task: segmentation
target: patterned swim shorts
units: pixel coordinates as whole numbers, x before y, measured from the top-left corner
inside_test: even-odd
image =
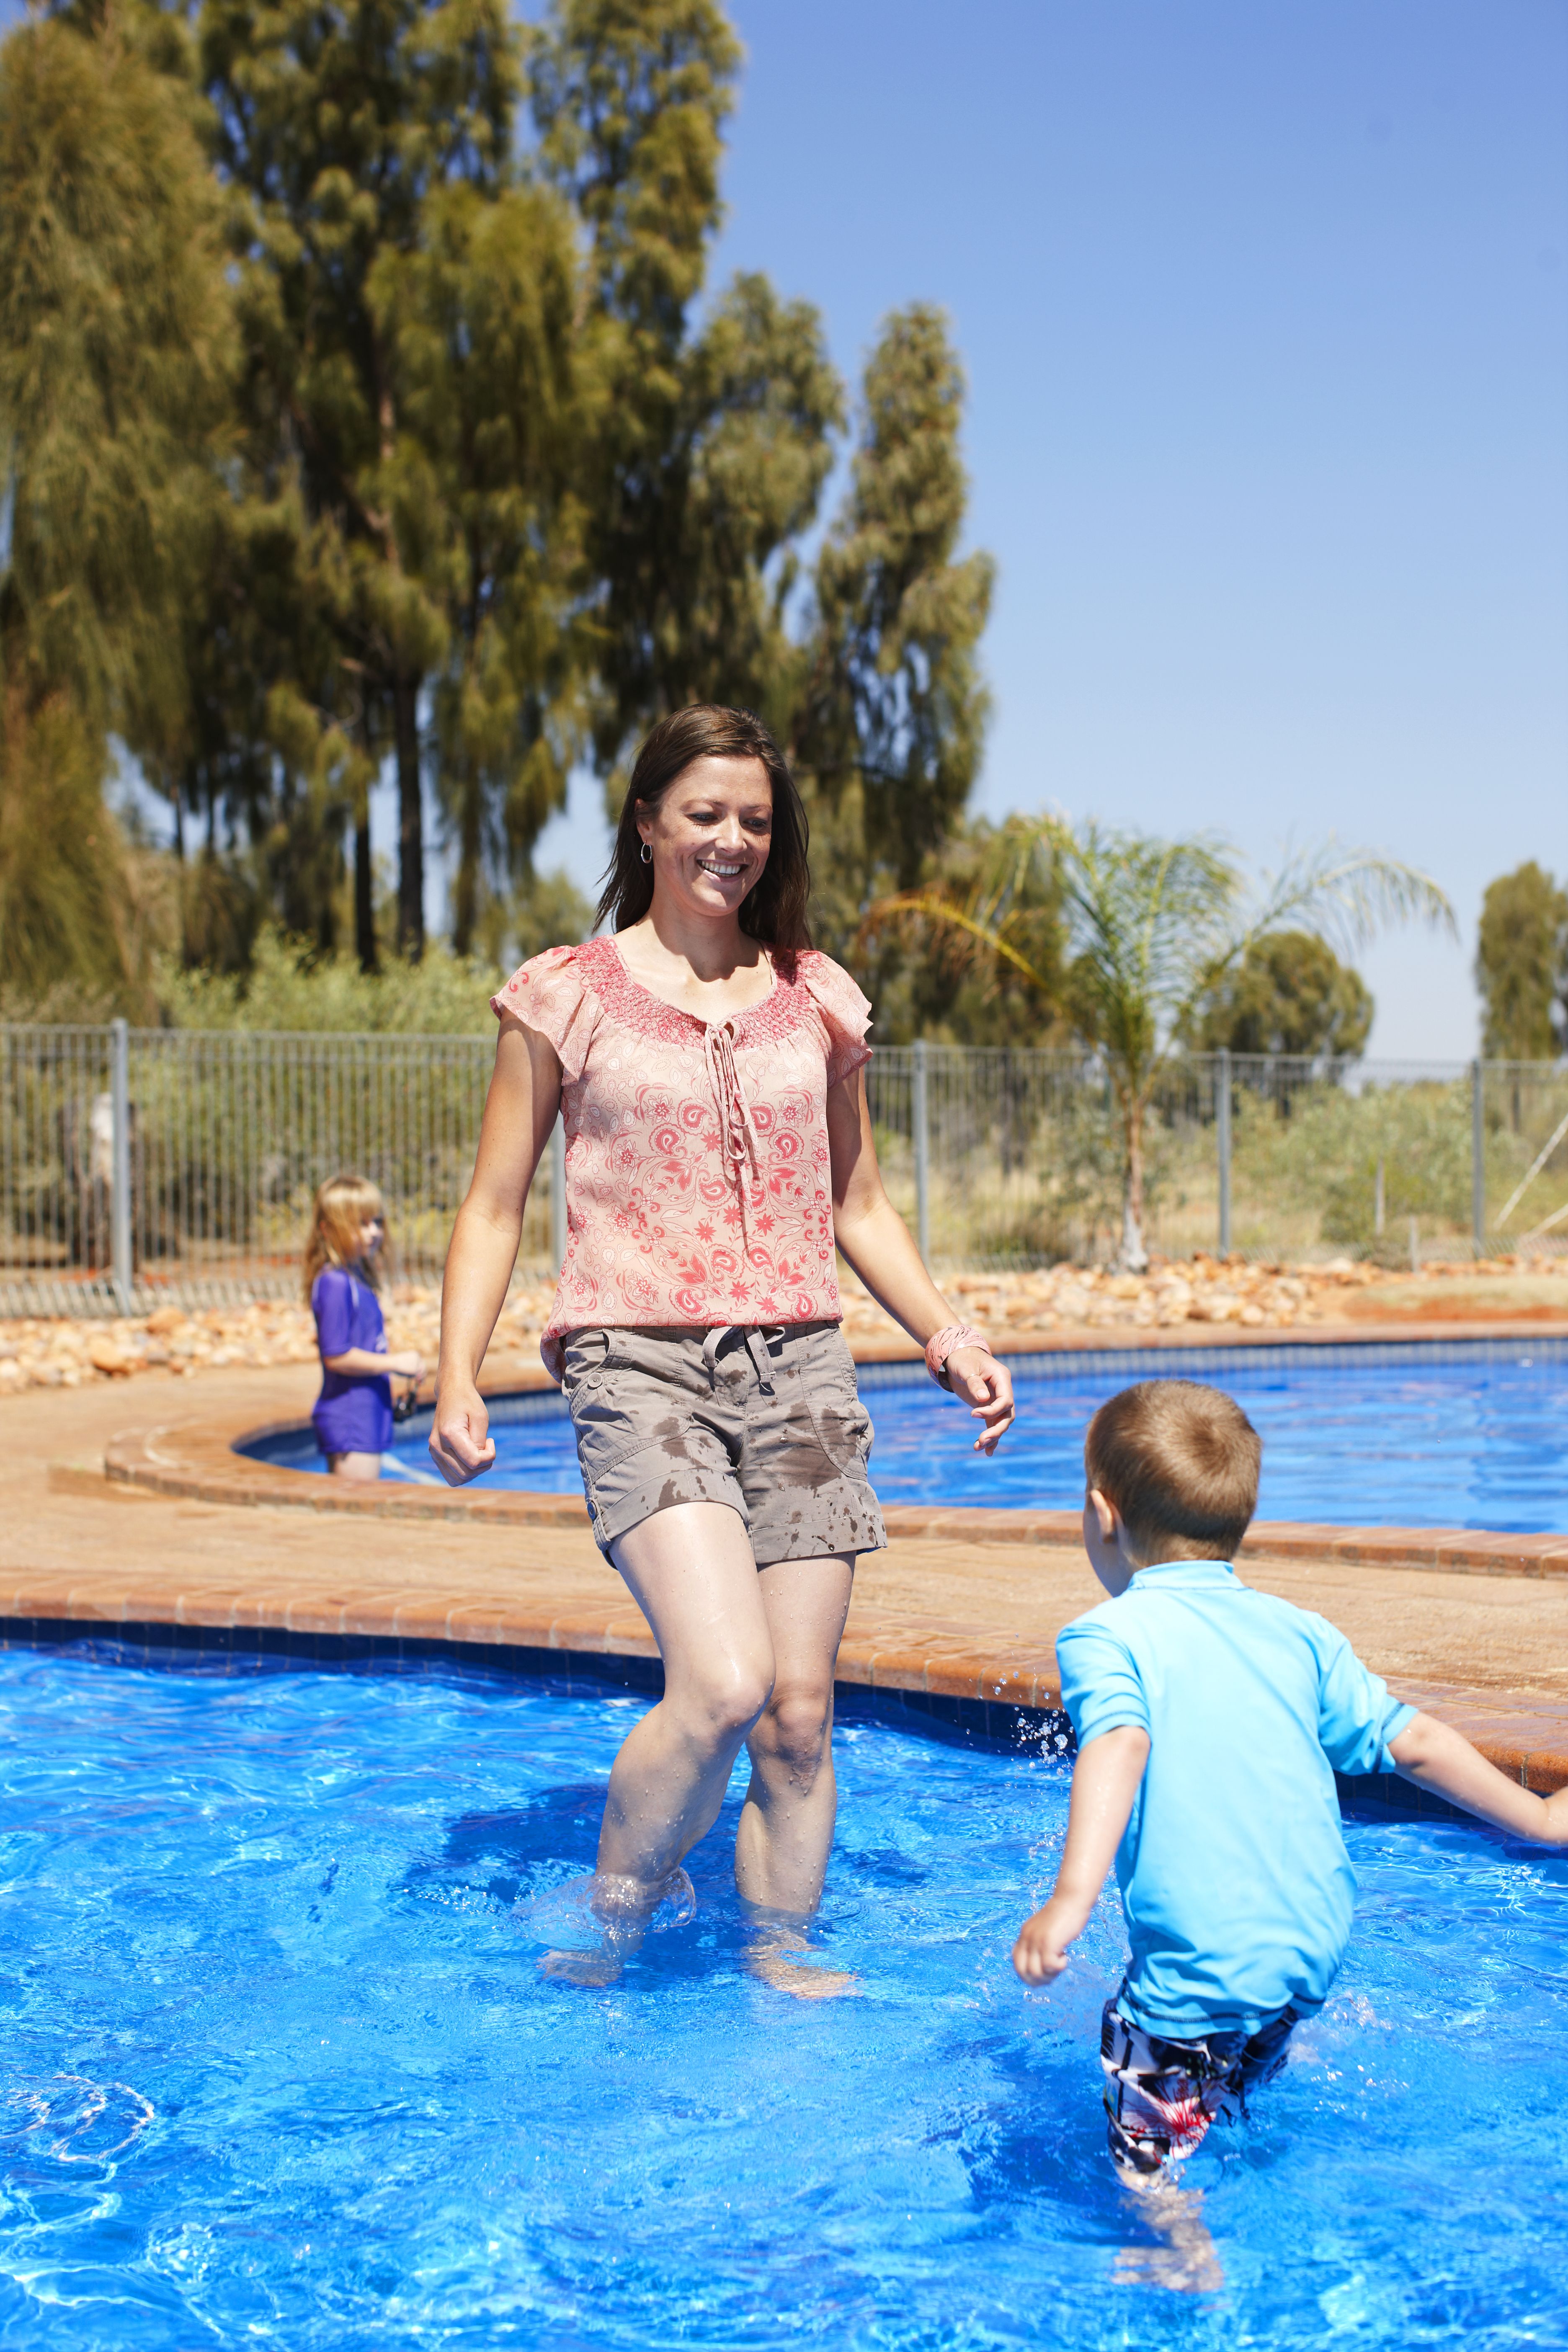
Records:
[[[1102,2012],[1101,2057],[1110,2151],[1119,2168],[1147,2175],[1194,2153],[1215,2119],[1233,2120],[1245,2114],[1247,2094],[1279,2073],[1299,2012],[1289,2006],[1253,2031],[1215,2029],[1201,2040],[1174,2040],[1152,2034],[1122,2017],[1112,1999]]]
[[[603,1552],[652,1514],[679,1503],[710,1501],[734,1508],[749,1530],[756,1564],[881,1549],[887,1541],[879,1509],[866,1472],[872,1426],[858,1394],[853,1360],[837,1321],[759,1328],[582,1329],[564,1339],[563,1381],[595,1534]]]

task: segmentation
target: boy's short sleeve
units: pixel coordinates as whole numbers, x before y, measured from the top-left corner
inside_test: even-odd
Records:
[[[1415,1717],[1415,1707],[1392,1699],[1385,1684],[1364,1665],[1343,1635],[1319,1618],[1318,1653],[1320,1664],[1319,1738],[1332,1768],[1345,1775],[1363,1775],[1396,1769],[1388,1747]]]
[[[1151,1726],[1146,1697],[1133,1659],[1125,1645],[1094,1612],[1070,1623],[1057,1636],[1057,1654],[1063,1706],[1069,1715],[1080,1750],[1092,1739],[1119,1727],[1132,1727],[1149,1732]]]
[[[327,1268],[318,1276],[312,1288],[311,1304],[317,1328],[320,1352],[323,1359],[340,1356],[353,1348],[353,1285],[347,1274],[339,1268]]]

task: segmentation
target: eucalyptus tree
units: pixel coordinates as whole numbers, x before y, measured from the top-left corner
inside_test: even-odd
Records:
[[[470,953],[487,894],[497,877],[527,886],[533,844],[547,817],[564,802],[567,772],[582,739],[582,535],[574,478],[581,428],[575,348],[578,261],[569,208],[547,186],[517,184],[486,194],[462,183],[427,196],[415,248],[382,256],[371,278],[372,308],[401,389],[399,427],[386,470],[390,503],[401,519],[424,590],[447,621],[446,651],[432,677],[438,795],[458,851],[453,894],[453,939],[459,955]]]
[[[798,541],[813,522],[833,460],[832,433],[842,418],[842,387],[826,354],[820,317],[809,303],[782,301],[764,277],[746,275],[725,289],[681,360],[679,395],[663,421],[662,440],[614,498],[624,517],[636,498],[637,522],[613,551],[594,617],[595,660],[600,685],[596,738],[603,766],[611,771],[629,734],[653,717],[693,700],[752,708],[787,740],[798,695],[803,660],[789,628],[789,604],[798,571]]]
[[[1419,917],[1458,933],[1451,905],[1434,880],[1407,865],[1368,850],[1342,850],[1334,843],[1293,856],[1251,897],[1235,856],[1210,836],[1167,840],[1049,815],[1015,821],[999,838],[995,855],[963,897],[931,888],[894,895],[872,910],[879,924],[924,926],[984,964],[1005,966],[1063,1010],[1079,1036],[1103,1054],[1118,1108],[1123,1144],[1123,1203],[1120,1265],[1142,1272],[1148,1263],[1144,1236],[1144,1131],[1148,1108],[1161,1071],[1226,977],[1258,941],[1294,929],[1360,948],[1382,923]],[[1018,911],[1031,870],[1045,866],[1060,911],[1060,961],[1038,961],[1020,932]]]
[[[1375,1010],[1372,994],[1354,968],[1340,961],[1328,941],[1310,932],[1284,929],[1254,940],[1199,1008],[1190,1042],[1202,1052],[1226,1049],[1237,1055],[1353,1058],[1363,1051]]]
[[[397,922],[399,946],[416,955],[425,943],[422,692],[448,653],[452,623],[429,573],[430,541],[445,526],[410,489],[400,380],[372,285],[379,265],[418,250],[430,198],[459,185],[493,195],[511,178],[514,118],[521,84],[521,39],[502,0],[353,0],[330,12],[303,0],[261,8],[251,0],[203,0],[198,21],[201,84],[213,108],[215,161],[234,198],[233,227],[250,421],[259,437],[274,436],[273,469],[297,478],[307,520],[302,578],[336,645],[332,677],[322,687],[297,678],[283,691],[298,736],[310,712],[322,726],[352,722],[364,762],[356,778],[359,948],[369,961],[369,843],[363,789],[370,761],[389,746],[396,764],[399,817]]]
[[[1489,884],[1483,898],[1475,967],[1484,1009],[1483,1049],[1489,1057],[1518,1060],[1554,1058],[1568,1034],[1568,894],[1532,859]]]
[[[123,922],[132,899],[119,829],[102,800],[114,736],[164,782],[188,754],[193,726],[187,581],[209,561],[226,492],[234,330],[220,233],[219,205],[194,131],[189,89],[111,16],[95,28],[47,18],[16,26],[0,49],[0,503],[7,516],[0,593],[0,964],[12,981],[33,987],[73,974],[123,991],[134,978]]]
[[[837,944],[847,947],[875,896],[912,887],[957,827],[978,771],[989,704],[976,657],[993,593],[994,563],[983,551],[960,556],[967,489],[959,443],[965,385],[942,312],[919,303],[888,319],[865,371],[858,436],[846,499],[819,555],[793,740],[817,825],[826,833],[830,854],[820,862],[821,916]]]
[[[586,278],[579,359],[584,422],[580,467],[585,591],[584,615],[594,675],[593,745],[601,772],[615,777],[633,736],[665,710],[698,698],[754,707],[788,733],[801,664],[786,624],[800,536],[813,524],[842,415],[842,392],[814,308],[782,299],[762,276],[740,277],[695,324],[710,243],[720,225],[719,168],[741,52],[725,16],[710,0],[557,0],[530,63],[542,168],[571,204],[583,229]]]

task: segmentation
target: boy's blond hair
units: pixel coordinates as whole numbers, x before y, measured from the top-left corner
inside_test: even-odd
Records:
[[[316,1278],[328,1265],[353,1271],[372,1288],[380,1287],[376,1262],[362,1258],[361,1230],[366,1219],[384,1214],[382,1196],[376,1186],[357,1173],[344,1172],[329,1179],[320,1186],[315,1196],[311,1223],[304,1252],[303,1288],[308,1302]]]
[[[1154,1559],[1234,1558],[1257,1507],[1261,1438],[1234,1400],[1215,1388],[1182,1379],[1141,1381],[1110,1399],[1093,1416],[1085,1439],[1085,1464],[1089,1488],[1100,1491],[1119,1510],[1135,1550]]]

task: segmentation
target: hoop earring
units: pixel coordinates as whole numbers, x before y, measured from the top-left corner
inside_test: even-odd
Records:
[[[641,861],[645,866],[651,866],[653,862],[653,857],[650,845],[645,840],[641,845],[640,854]]]

